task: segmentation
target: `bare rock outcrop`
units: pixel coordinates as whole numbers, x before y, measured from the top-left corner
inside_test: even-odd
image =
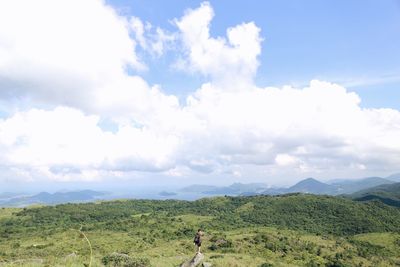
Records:
[[[189,261],[185,262],[180,265],[180,267],[195,267],[200,266],[204,258],[204,255],[202,253],[198,253]]]

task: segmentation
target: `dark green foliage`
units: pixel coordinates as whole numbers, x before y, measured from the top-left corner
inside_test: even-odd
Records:
[[[400,183],[395,183],[393,184],[387,184],[381,185],[363,190],[357,192],[346,196],[354,200],[359,201],[367,201],[376,200],[391,206],[400,207]]]
[[[0,220],[0,237],[6,238],[10,235],[21,233],[29,234],[33,232],[62,231],[72,228],[77,229],[84,224],[84,231],[99,229],[126,232],[132,229],[152,229],[161,224],[178,224],[179,228],[166,228],[162,234],[173,239],[192,236],[193,229],[187,227],[184,222],[180,222],[173,217],[184,214],[211,215],[215,219],[202,223],[201,227],[223,231],[252,226],[272,226],[300,230],[320,234],[349,235],[372,232],[398,231],[400,227],[400,209],[393,208],[378,202],[372,202],[362,203],[335,197],[298,194],[292,194],[283,196],[225,197],[209,198],[191,202],[187,201],[169,200],[165,201],[147,200],[116,201],[100,203],[68,204],[24,209],[11,218]]]
[[[290,253],[297,254],[307,253],[311,255],[318,255],[318,251],[322,248],[316,244],[312,242],[302,240],[298,237],[294,236],[290,236],[284,235],[278,232],[273,234],[262,233],[255,235],[252,239],[246,238],[242,242],[247,242],[254,246],[266,249],[272,252],[277,253],[283,256]]]
[[[271,266],[283,263],[295,266],[357,266],[362,263],[368,266],[379,266],[375,263],[387,264],[382,266],[395,266],[400,259],[396,244],[400,244],[398,232],[400,228],[400,209],[388,206],[378,201],[366,202],[358,202],[343,198],[302,194],[289,194],[284,196],[222,197],[202,199],[194,202],[172,200],[164,201],[136,200],[78,204],[68,204],[35,208],[15,209],[15,214],[1,217],[0,222],[0,261],[8,262],[32,258],[47,259],[46,263],[52,263],[51,258],[63,263],[63,258],[70,254],[77,255],[69,261],[87,263],[90,251],[87,245],[79,236],[78,229],[86,233],[92,244],[94,254],[93,258],[100,266],[100,258],[105,266],[149,266],[149,260],[155,266],[168,266],[158,264],[168,257],[171,262],[179,255],[193,254],[193,240],[196,230],[201,227],[205,232],[202,249],[217,266],[229,266],[223,263],[241,262],[243,256],[247,262],[257,259],[253,266]],[[354,236],[356,234],[378,232],[378,233]],[[128,255],[143,256],[149,258],[136,258]],[[380,236],[386,238],[381,243]],[[114,251],[121,252],[109,254]]]
[[[350,265],[346,264],[340,260],[335,259],[329,262],[324,266],[328,267],[353,267]]]
[[[357,254],[362,257],[365,258],[369,258],[372,256],[377,255],[386,256],[390,256],[383,246],[374,245],[368,242],[355,240],[351,240],[350,242],[357,247]]]
[[[368,203],[357,203],[347,200],[333,197],[295,194],[277,197],[254,197],[250,200],[254,205],[254,210],[246,212],[242,212],[238,215],[242,221],[258,225],[275,226],[317,233],[326,233],[340,235],[345,235],[369,232],[396,231],[399,229],[400,221],[397,221],[400,215],[399,211],[376,202]]]
[[[231,251],[228,249],[233,247],[232,241],[228,239],[226,239],[225,235],[215,235],[210,239],[211,244],[212,245],[208,248],[213,251],[219,250],[221,250],[224,252]]]
[[[396,207],[400,207],[400,200],[398,200],[373,194],[367,194],[367,195],[357,198],[356,198],[353,200],[360,201],[366,201],[377,200],[387,205]]]
[[[149,259],[143,258],[134,258],[129,256],[125,254],[117,253],[113,253],[104,257],[103,256],[102,262],[105,266],[122,267],[146,267],[150,266],[150,262]]]
[[[217,255],[219,254],[210,256],[210,259],[213,259],[224,258],[224,255]]]

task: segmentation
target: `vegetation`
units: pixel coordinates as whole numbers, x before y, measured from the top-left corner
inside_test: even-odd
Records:
[[[176,266],[193,255],[195,250],[192,242],[195,231],[202,227],[206,233],[202,249],[206,256],[206,260],[216,266],[395,266],[400,264],[400,209],[386,205],[378,201],[358,202],[343,198],[298,194],[280,196],[228,197],[205,198],[194,202],[173,200],[162,201],[148,200],[133,200],[37,207],[18,209],[0,209],[0,265],[15,266],[81,266],[92,261],[92,266]],[[84,235],[90,240],[90,248]]]
[[[357,201],[364,201],[377,200],[388,205],[396,207],[400,207],[400,183],[395,183],[393,184],[387,184],[381,185],[363,190],[346,196],[351,198]]]

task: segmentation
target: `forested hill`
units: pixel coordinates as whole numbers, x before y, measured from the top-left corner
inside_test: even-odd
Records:
[[[275,196],[227,197],[206,198],[191,202],[174,200],[159,201],[153,200],[125,200],[96,203],[64,204],[53,206],[18,208],[0,208],[0,266],[88,266],[92,260],[94,266],[129,266],[158,267],[177,266],[194,256],[193,236],[197,228],[203,228],[205,234],[202,249],[206,261],[215,266],[247,266],[251,267],[278,266],[398,266],[400,262],[400,209],[386,205],[378,201],[359,202],[344,198],[302,194]],[[90,248],[84,237],[91,241]]]
[[[359,201],[365,201],[378,200],[386,204],[391,206],[400,207],[400,183],[396,183],[394,184],[389,184],[381,185],[357,192],[346,196],[354,200]]]
[[[10,219],[0,221],[0,232],[3,236],[11,227],[13,232],[35,231],[39,229],[60,228],[69,228],[81,225],[91,229],[127,229],[138,226],[134,216],[142,214],[153,214],[157,217],[167,221],[175,216],[187,214],[192,214],[202,216],[213,216],[213,219],[204,223],[201,227],[226,230],[250,226],[271,226],[306,231],[312,233],[322,233],[340,235],[346,235],[371,232],[399,231],[400,227],[400,209],[388,206],[377,201],[367,202],[359,202],[336,197],[301,194],[292,194],[279,196],[225,197],[206,198],[191,202],[174,200],[161,201],[151,200],[132,200],[97,203],[67,204],[23,209]]]

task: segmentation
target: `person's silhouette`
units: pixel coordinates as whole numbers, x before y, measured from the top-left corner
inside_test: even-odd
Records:
[[[194,243],[196,247],[196,251],[197,253],[201,253],[200,250],[202,242],[202,237],[204,234],[202,230],[200,229],[199,228],[194,238]]]

